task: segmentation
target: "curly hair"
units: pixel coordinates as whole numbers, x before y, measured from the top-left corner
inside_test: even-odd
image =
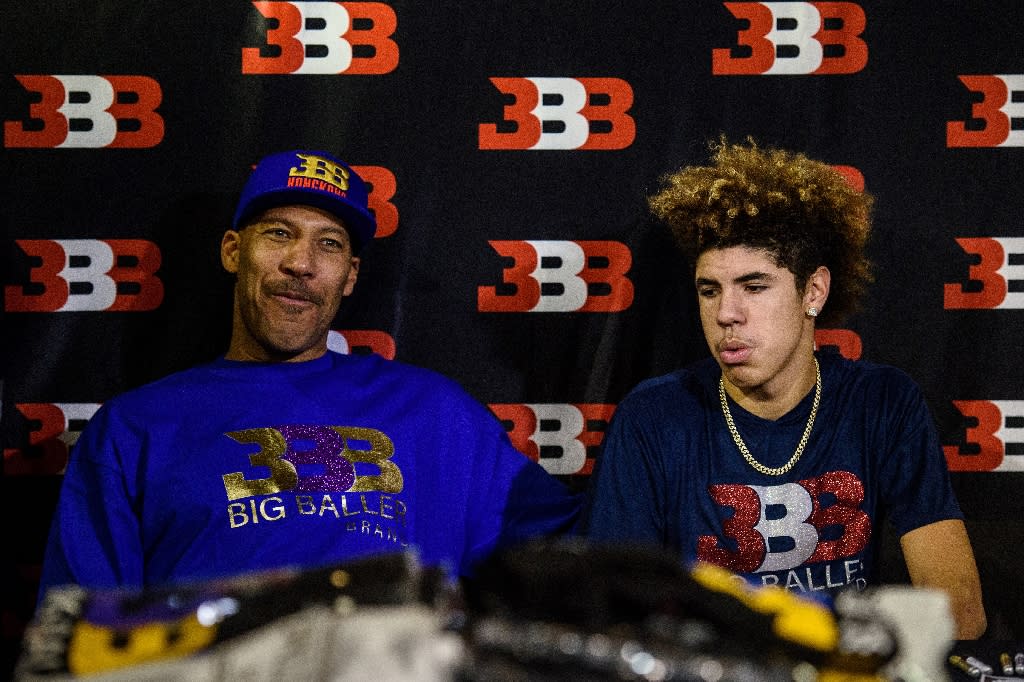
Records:
[[[662,177],[663,187],[647,199],[652,212],[669,226],[674,238],[693,268],[699,255],[710,249],[744,246],[765,250],[776,265],[792,271],[801,292],[811,274],[822,264],[832,273],[829,299],[819,319],[824,326],[837,323],[859,308],[860,300],[872,280],[871,266],[865,252],[871,225],[872,195],[855,189],[835,168],[801,154],[774,148],[761,148],[749,137],[745,144],[730,144],[724,136],[711,144],[712,166],[688,166]]]

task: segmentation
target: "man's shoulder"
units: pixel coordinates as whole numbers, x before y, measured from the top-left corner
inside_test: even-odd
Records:
[[[683,368],[642,380],[630,391],[621,402],[619,408],[644,411],[669,409],[691,412],[706,402],[706,398],[714,388],[718,375],[718,368],[713,359],[708,358]]]
[[[824,376],[831,374],[836,376],[844,383],[860,383],[883,387],[902,387],[911,388],[916,386],[916,382],[905,370],[890,364],[862,359],[852,359],[844,357],[836,351],[826,351],[818,354]]]

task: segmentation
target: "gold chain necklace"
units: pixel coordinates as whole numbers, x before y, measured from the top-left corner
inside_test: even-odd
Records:
[[[795,452],[786,464],[780,467],[772,468],[764,465],[754,459],[735,426],[727,400],[724,383],[724,375],[720,377],[719,386],[719,395],[722,409],[728,429],[738,449],[748,464],[762,474],[777,476],[787,473],[799,460],[808,441],[813,426],[820,401],[822,383],[819,364],[817,358],[814,358],[816,376],[815,393],[811,410],[806,426]]]

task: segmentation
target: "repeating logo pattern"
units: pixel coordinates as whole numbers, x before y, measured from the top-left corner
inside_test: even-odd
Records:
[[[632,255],[626,245],[612,241],[565,241],[547,240],[525,241],[493,240],[488,243],[500,255],[513,262],[503,270],[501,286],[479,286],[477,310],[483,312],[619,312],[628,308],[633,303],[634,287],[627,274],[632,264]]]
[[[154,78],[139,75],[104,76],[90,75],[19,75],[15,77],[25,90],[39,99],[30,105],[27,119],[4,121],[4,146],[8,148],[151,148],[163,142],[165,129],[164,119],[157,110],[163,99],[162,88]]]
[[[479,128],[479,148],[483,150],[621,150],[632,144],[636,135],[635,119],[628,113],[633,103],[633,91],[628,82],[617,78],[511,77],[491,77],[491,82],[502,94],[512,98],[512,103],[504,105],[501,123],[480,123]]]
[[[84,239],[38,240],[23,239],[15,241],[24,254],[39,263],[30,269],[30,282],[21,285],[11,284],[5,286],[5,310],[9,312],[45,312],[98,311],[109,312],[148,311],[159,307],[164,297],[164,284],[157,274],[162,261],[160,249],[147,239]]]
[[[957,242],[965,253],[977,260],[969,266],[968,278],[966,282],[945,283],[944,288],[944,309],[1024,309],[1024,242],[1024,238],[1000,238],[979,237],[975,238],[955,238]]]
[[[551,475],[589,475],[592,471],[596,453],[615,408],[613,404],[490,404],[489,408],[505,425],[514,446],[533,460],[538,461]]]
[[[397,28],[397,16],[388,4],[373,2],[271,2],[255,1],[253,5],[267,21],[266,45],[242,48],[242,74],[357,75],[376,75],[390,73],[398,67],[400,53],[399,46],[392,38]],[[372,56],[358,56],[359,48],[369,48]],[[369,28],[356,28],[359,22],[369,23]]]
[[[947,146],[951,148],[958,147],[1024,147],[1024,78],[1024,74],[1008,75],[962,75],[958,78],[972,94],[980,95],[982,99],[973,101],[971,108],[972,118],[966,121],[951,121],[947,123]]]
[[[28,449],[4,448],[3,476],[52,475],[64,473],[70,450],[77,441],[83,428],[99,407],[99,403],[24,403],[15,405],[20,417],[24,419],[28,429]]]
[[[967,424],[965,431],[965,444],[945,446],[946,460],[951,471],[991,472],[996,471],[1024,471],[1024,400],[956,400],[952,402],[964,417]]]
[[[733,48],[717,48],[712,51],[712,74],[717,75],[836,75],[856,73],[864,69],[868,61],[868,46],[862,37],[866,27],[866,14],[858,4],[847,2],[727,2],[723,5],[736,19],[746,22],[748,26],[737,33],[737,46],[748,55],[735,56]],[[833,22],[838,28],[827,28]]]

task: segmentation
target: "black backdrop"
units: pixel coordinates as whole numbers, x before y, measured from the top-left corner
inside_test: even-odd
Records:
[[[721,134],[797,149],[840,167],[878,197],[873,252],[878,274],[863,311],[842,329],[820,330],[819,343],[906,369],[921,383],[936,417],[981,566],[995,635],[1021,635],[1024,495],[1024,373],[1020,360],[1024,297],[1024,5],[1017,0],[986,2],[597,2],[102,2],[6,2],[0,28],[4,53],[2,386],[4,640],[10,653],[32,611],[42,549],[68,448],[98,404],[125,389],[214,356],[225,349],[229,328],[230,281],[220,268],[216,249],[250,165],[265,153],[296,147],[332,149],[367,176],[382,232],[365,254],[359,285],[336,322],[333,348],[379,352],[451,375],[504,420],[517,446],[577,488],[585,486],[608,416],[631,385],[706,354],[689,281],[664,231],[647,216],[644,201],[663,172],[707,159],[707,141]]]

